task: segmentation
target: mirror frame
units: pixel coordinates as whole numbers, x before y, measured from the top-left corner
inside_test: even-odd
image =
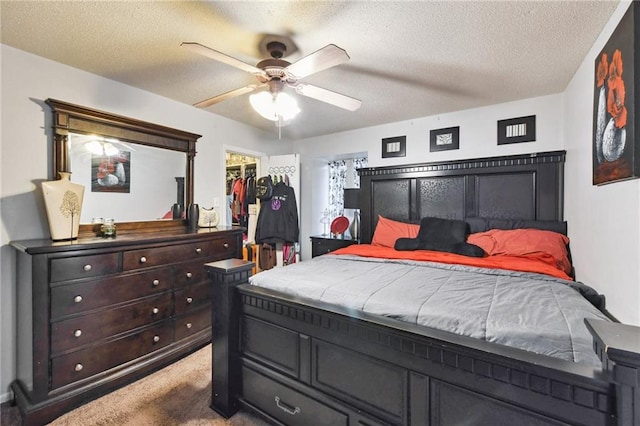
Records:
[[[194,160],[196,153],[196,142],[202,135],[195,134],[135,119],[48,98],[45,102],[50,107],[53,114],[52,126],[53,130],[53,167],[54,179],[59,179],[59,172],[70,172],[69,147],[69,133],[94,134],[123,140],[132,143],[186,153],[185,194],[185,209],[194,201]],[[146,231],[150,232],[175,228],[182,228],[187,225],[184,220],[155,220],[118,223],[118,234],[125,233]],[[79,236],[96,236],[99,231],[99,225],[80,224]]]

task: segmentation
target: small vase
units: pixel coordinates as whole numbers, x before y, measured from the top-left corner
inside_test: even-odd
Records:
[[[183,215],[183,208],[181,204],[175,203],[172,207],[171,209],[172,213],[172,218],[175,219],[182,219]]]
[[[359,231],[360,225],[359,212],[357,209],[354,213],[353,220],[350,226],[350,234],[352,239],[357,240],[359,239]]]
[[[188,225],[189,231],[195,231],[198,229],[199,213],[199,205],[197,204],[191,204],[188,209],[187,213]]]
[[[70,181],[70,172],[59,172],[60,180],[42,182],[42,188],[52,241],[64,240],[72,240],[77,238],[79,229],[81,211],[84,193],[84,186]]]

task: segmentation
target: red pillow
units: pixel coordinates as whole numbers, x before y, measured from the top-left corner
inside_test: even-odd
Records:
[[[523,229],[505,230],[493,229],[485,232],[470,234],[467,239],[467,243],[478,245],[489,255],[509,255],[516,256],[537,255],[544,254],[552,256],[558,268],[570,275],[572,269],[571,264],[568,258],[567,245],[569,242],[569,238],[562,234],[552,231],[533,229]]]
[[[401,222],[385,218],[382,216],[378,216],[378,220],[372,240],[371,245],[382,246],[393,248],[397,239],[400,238],[416,238],[421,225]]]

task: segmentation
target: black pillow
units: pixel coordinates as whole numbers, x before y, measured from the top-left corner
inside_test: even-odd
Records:
[[[439,218],[433,217],[426,217],[421,219],[419,232],[417,238],[425,242],[429,242],[435,244],[443,244],[448,245],[452,243],[460,243],[465,242],[469,232],[469,226],[465,221]]]
[[[423,250],[430,250],[447,252],[474,257],[483,257],[485,254],[483,249],[478,246],[467,243],[466,239],[469,233],[469,226],[465,221],[426,217],[421,220],[419,232],[416,238],[399,238],[395,243],[394,248],[400,251]]]

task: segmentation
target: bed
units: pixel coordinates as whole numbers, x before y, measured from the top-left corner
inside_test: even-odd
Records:
[[[563,150],[536,154],[364,169],[359,170],[361,181],[361,244],[283,268],[276,268],[250,277],[252,264],[234,260],[206,265],[215,289],[213,317],[213,375],[212,408],[227,417],[242,407],[253,410],[275,424],[308,425],[528,424],[640,425],[639,354],[636,328],[619,324],[604,310],[604,298],[591,288],[575,281],[563,214]],[[397,251],[398,237],[410,246],[416,241],[426,242],[430,221],[466,226],[463,244],[428,250],[421,246]],[[499,244],[523,233],[553,237],[553,246],[541,253],[516,253],[476,257],[465,254],[470,244],[486,253],[504,254],[506,242]]]

